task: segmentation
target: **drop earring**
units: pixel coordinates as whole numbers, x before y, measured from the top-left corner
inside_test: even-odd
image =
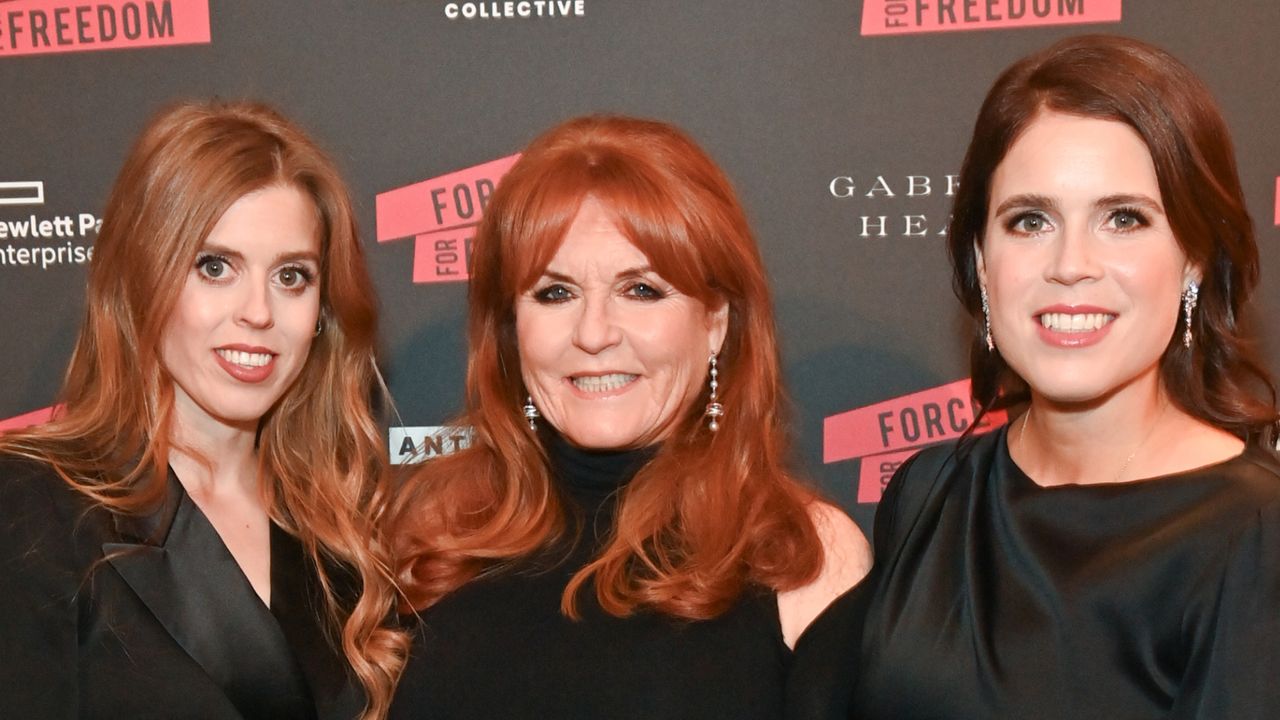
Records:
[[[708,427],[712,432],[717,432],[720,427],[719,419],[724,416],[724,409],[722,404],[718,402],[718,381],[717,354],[712,354],[709,359],[709,385],[710,389],[709,400],[704,413],[709,420]]]
[[[981,307],[984,318],[984,333],[986,345],[989,352],[994,351],[994,344],[991,332],[990,309],[989,301],[985,285],[980,285],[980,291]]]
[[[526,396],[526,402],[522,408],[523,415],[527,421],[530,429],[537,430],[536,419],[541,417],[539,410],[533,403],[531,396]]]
[[[1182,302],[1184,314],[1185,325],[1182,340],[1184,347],[1191,349],[1193,338],[1192,327],[1193,313],[1198,303],[1199,286],[1194,280],[1189,282],[1182,295]]]

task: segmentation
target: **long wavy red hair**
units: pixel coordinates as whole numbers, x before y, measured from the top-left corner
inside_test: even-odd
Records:
[[[258,425],[258,456],[261,484],[271,519],[301,540],[323,585],[333,633],[366,691],[368,718],[384,715],[409,642],[402,632],[378,626],[395,591],[386,548],[374,523],[390,495],[380,430],[370,405],[381,383],[375,364],[377,308],[348,194],[333,163],[298,127],[260,103],[188,103],[166,108],[151,120],[129,153],[107,203],[88,278],[85,316],[61,392],[62,409],[49,424],[0,437],[0,451],[40,460],[52,466],[73,489],[114,513],[141,513],[153,508],[166,490],[167,464],[172,445],[173,381],[160,359],[160,342],[169,317],[203,243],[223,213],[242,196],[276,183],[296,187],[314,202],[321,230],[321,332],[315,339],[301,374]],[[329,569],[335,562],[363,583],[358,603],[343,602]]]
[[[465,414],[457,421],[474,429],[471,448],[424,464],[407,480],[394,515],[403,586],[413,608],[424,609],[473,577],[545,548],[566,533],[568,523],[540,437],[529,429],[520,409],[524,399],[513,309],[517,296],[532,287],[554,255],[584,199],[593,197],[612,212],[622,233],[642,252],[661,276],[711,309],[728,303],[728,331],[719,356],[720,400],[728,412],[718,433],[709,432],[703,417],[707,391],[683,409],[672,433],[622,494],[613,533],[597,557],[570,580],[562,600],[563,611],[574,617],[579,593],[590,584],[602,609],[620,617],[643,607],[681,618],[708,619],[726,611],[750,583],[784,591],[812,581],[822,565],[822,547],[806,508],[814,496],[785,470],[787,448],[778,353],[770,293],[759,251],[728,178],[687,135],[665,123],[614,116],[593,116],[566,121],[535,140],[500,183],[486,209],[473,246]]]

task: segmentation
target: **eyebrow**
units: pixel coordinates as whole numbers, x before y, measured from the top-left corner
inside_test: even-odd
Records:
[[[1160,204],[1154,199],[1142,194],[1116,194],[1099,198],[1095,203],[1095,207],[1109,207],[1119,205],[1133,205],[1140,206],[1158,213],[1163,214],[1163,210]]]
[[[624,278],[639,277],[654,271],[650,265],[644,265],[624,269],[618,272],[615,277],[620,278]],[[544,279],[573,284],[578,284],[575,279],[567,275],[547,269],[543,271],[542,278]]]
[[[995,210],[994,215],[999,216],[1014,208],[1037,208],[1058,209],[1057,200],[1048,196],[1036,194],[1018,194],[1005,199]]]
[[[994,215],[999,216],[1015,208],[1042,208],[1056,211],[1059,207],[1059,202],[1054,198],[1049,196],[1037,194],[1020,194],[1009,197],[997,207]],[[1101,197],[1094,201],[1093,206],[1098,209],[1120,205],[1138,205],[1163,215],[1163,210],[1158,202],[1146,195],[1121,193]]]
[[[317,252],[309,251],[297,251],[280,253],[273,258],[269,264],[274,265],[287,262],[307,261],[319,265],[321,261]],[[200,250],[200,252],[220,255],[243,262],[244,258],[243,253],[221,245],[206,243]]]

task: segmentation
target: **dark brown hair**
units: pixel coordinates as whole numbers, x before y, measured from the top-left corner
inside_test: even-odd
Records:
[[[375,363],[377,311],[349,196],[333,162],[295,125],[269,107],[254,103],[186,102],[165,109],[152,118],[131,149],[108,199],[88,278],[85,315],[60,397],[61,409],[48,424],[0,437],[0,451],[48,462],[72,488],[115,513],[138,513],[152,508],[165,490],[173,414],[173,381],[160,359],[160,342],[170,315],[206,237],[235,200],[272,185],[295,187],[313,202],[321,228],[320,311],[324,330],[315,338],[300,375],[259,423],[257,453],[264,497],[272,520],[300,539],[323,583],[333,631],[368,695],[370,716],[384,714],[409,641],[401,632],[376,626],[394,586],[385,544],[379,540],[373,520],[389,495],[381,434],[371,408],[372,394],[380,384]],[[336,560],[359,576],[364,592],[354,608],[341,602],[327,569]]]
[[[538,435],[530,430],[520,411],[524,398],[515,330],[514,301],[542,275],[586,197],[595,198],[614,215],[619,229],[677,289],[714,309],[728,303],[728,330],[720,355],[720,397],[727,414],[718,433],[709,432],[702,416],[708,390],[684,408],[670,436],[621,496],[615,531],[599,555],[570,581],[563,598],[563,610],[574,616],[576,592],[590,579],[601,607],[617,616],[644,607],[681,618],[710,618],[726,610],[750,583],[785,590],[810,582],[821,568],[822,548],[806,508],[813,496],[784,469],[786,450],[779,363],[770,293],[758,248],[728,178],[688,136],[668,124],[629,118],[596,116],[566,121],[535,140],[496,188],[475,239],[469,313],[469,354],[466,414],[457,422],[474,427],[474,446],[457,454],[428,461],[410,478],[398,514],[405,589],[414,607],[425,608],[483,571],[544,548],[563,533],[567,522]]]
[[[1141,135],[1153,159],[1163,203],[1173,232],[1186,257],[1203,273],[1190,350],[1183,346],[1180,329],[1171,336],[1159,366],[1163,383],[1173,400],[1188,413],[1243,438],[1272,436],[1277,420],[1275,384],[1256,357],[1252,342],[1240,319],[1258,279],[1259,258],[1236,167],[1231,140],[1220,111],[1204,84],[1183,64],[1164,51],[1136,40],[1102,34],[1068,38],[1012,64],[996,81],[981,107],[960,175],[948,238],[956,293],[969,314],[981,320],[981,305],[974,244],[984,241],[992,176],[1014,142],[1041,112],[1051,111],[1124,123]],[[1027,388],[996,351],[989,353],[979,332],[970,351],[974,401],[985,409],[1004,407],[1027,400]]]

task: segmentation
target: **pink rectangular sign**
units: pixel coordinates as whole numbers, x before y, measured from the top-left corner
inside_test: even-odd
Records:
[[[518,158],[517,154],[431,179],[381,193],[376,196],[376,238],[379,243],[454,228],[477,224],[482,216],[482,211],[499,180]]]
[[[1121,20],[1121,0],[864,0],[861,31],[862,36],[887,35],[1059,25],[1117,22]]]
[[[0,4],[0,57],[69,52],[206,43],[211,42],[209,0],[98,0],[94,2],[74,2],[67,0],[12,0]]]
[[[917,447],[909,450],[861,458],[857,495],[858,504],[873,503],[878,503],[888,482],[901,464],[921,450]]]
[[[52,417],[54,413],[61,406],[55,405],[26,413],[6,419],[0,420],[0,432],[11,430],[19,429],[48,422]]]
[[[970,396],[970,380],[964,379],[825,418],[823,444],[824,464],[856,458],[901,451],[959,437],[973,422],[974,414]],[[1007,413],[1001,411],[988,413],[977,432],[984,432],[1007,422]]]
[[[413,283],[455,282],[469,280],[469,264],[470,244],[474,234],[474,227],[469,227],[451,231],[447,231],[418,235],[415,240]]]

